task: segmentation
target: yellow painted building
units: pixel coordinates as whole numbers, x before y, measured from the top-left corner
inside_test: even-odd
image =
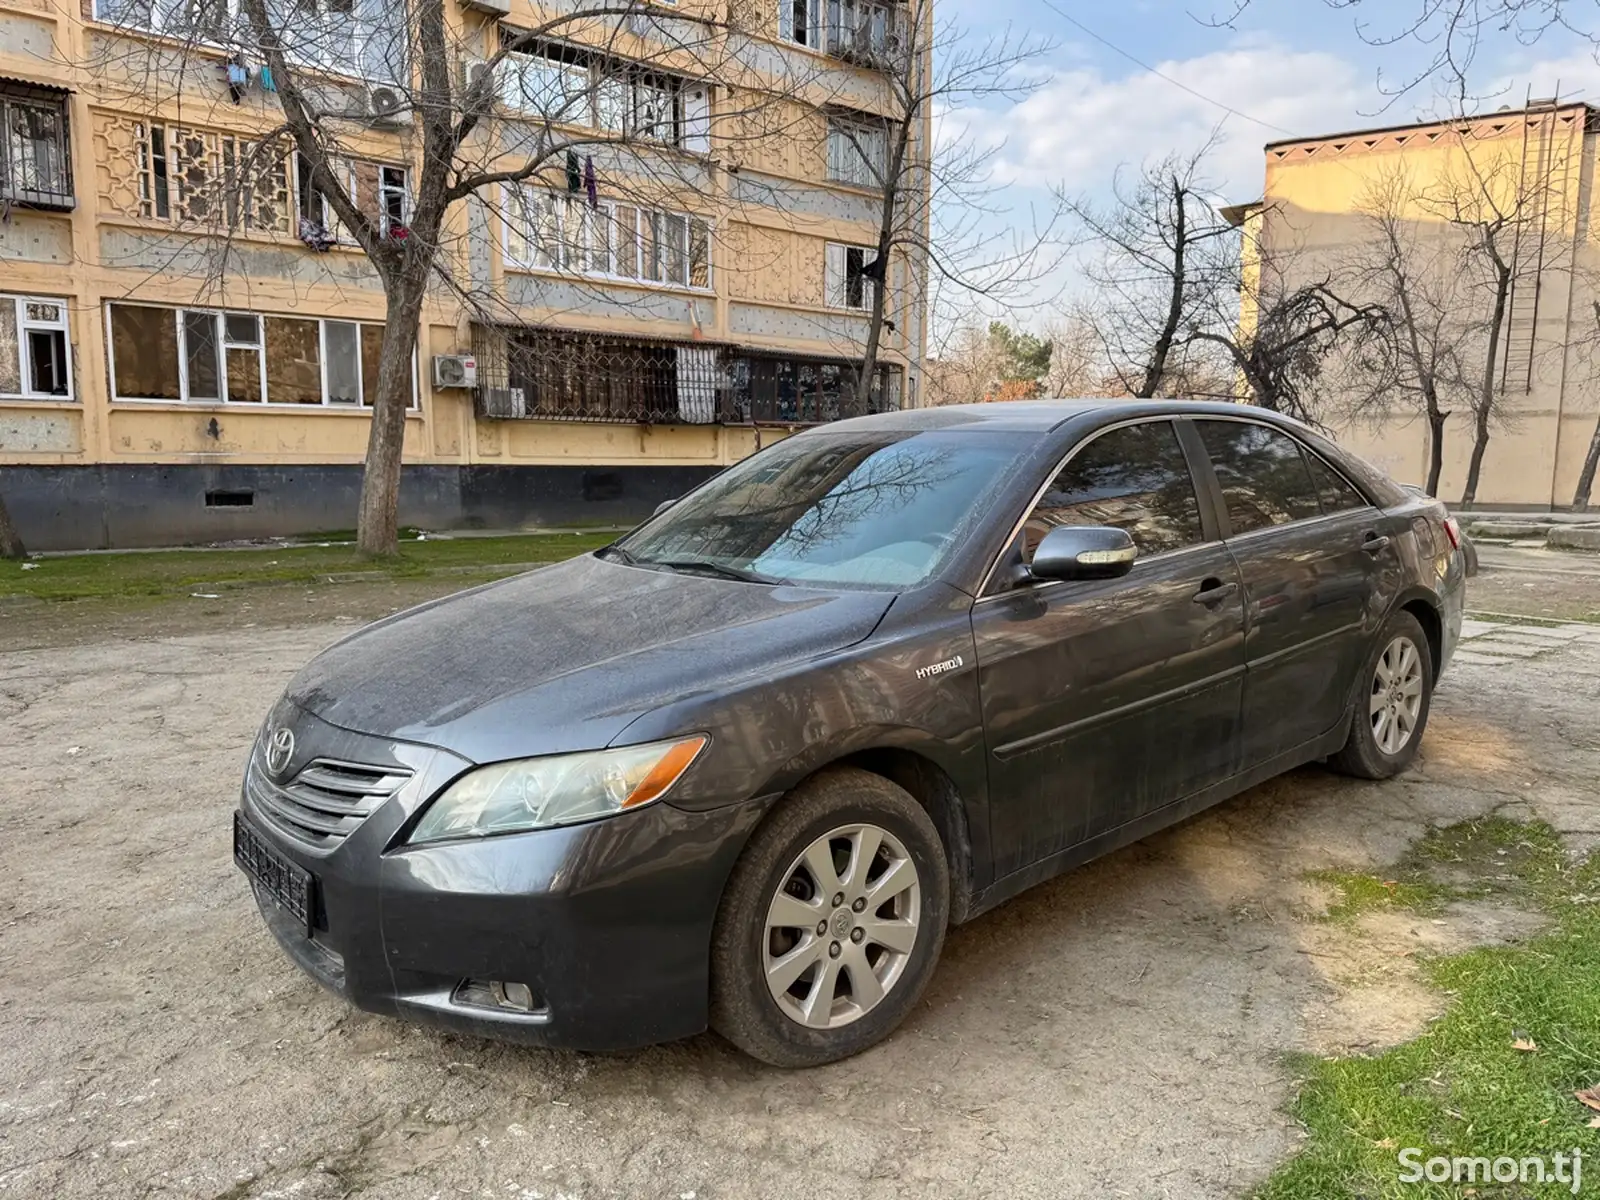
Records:
[[[1494,290],[1481,255],[1463,254],[1486,222],[1499,221],[1494,237],[1511,274],[1494,375],[1498,402],[1474,506],[1543,511],[1568,507],[1600,414],[1600,243],[1596,243],[1595,165],[1600,142],[1600,111],[1584,104],[1543,102],[1454,122],[1412,124],[1280,141],[1267,146],[1263,200],[1229,212],[1246,230],[1247,270],[1276,272],[1274,287],[1327,279],[1354,301],[1380,298],[1363,289],[1383,254],[1375,215],[1393,213],[1399,238],[1422,286],[1445,314],[1443,343],[1454,342],[1470,381],[1480,378]],[[1429,463],[1429,429],[1416,402],[1396,390],[1355,415],[1340,410],[1336,369],[1326,404],[1340,440],[1405,482],[1424,483]],[[1459,386],[1448,396],[1439,495],[1452,503],[1461,499],[1475,437],[1470,396]],[[1253,320],[1248,286],[1243,321]]]
[[[422,314],[400,519],[433,528],[629,521],[786,431],[856,412],[852,379],[865,345],[881,199],[870,178],[892,108],[885,81],[861,60],[894,45],[904,0],[744,0],[736,87],[685,52],[659,49],[656,25],[729,9],[721,0],[664,0],[647,13],[554,36],[499,66],[489,137],[503,156],[562,98],[558,120],[581,147],[523,186],[490,186],[453,206],[441,258],[448,271]],[[0,0],[0,492],[31,549],[159,544],[349,527],[353,522],[386,303],[377,277],[288,147],[273,81],[236,41],[239,0]],[[349,116],[339,159],[353,195],[390,236],[404,236],[418,140],[384,23],[405,12],[376,0],[301,0],[293,17],[324,32],[297,72]],[[889,319],[870,408],[914,405],[926,333],[922,262],[897,255],[885,270]],[[557,0],[451,0],[447,14],[463,88],[506,36],[572,7]],[[630,145],[607,144],[606,132],[626,128]]]

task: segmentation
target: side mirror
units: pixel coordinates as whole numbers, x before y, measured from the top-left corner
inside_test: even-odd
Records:
[[[678,502],[678,497],[661,502],[652,512],[652,519],[666,511],[672,507]]]
[[[1050,530],[1038,545],[1031,564],[1031,575],[1038,579],[1061,580],[1105,579],[1125,575],[1136,561],[1138,550],[1129,534],[1123,529],[1106,526],[1062,526]]]

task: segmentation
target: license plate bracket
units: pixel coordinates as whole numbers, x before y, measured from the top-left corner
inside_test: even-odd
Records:
[[[313,930],[315,880],[311,873],[288,859],[256,832],[236,811],[233,826],[233,852],[235,862],[259,889],[299,924],[306,935],[310,936]]]

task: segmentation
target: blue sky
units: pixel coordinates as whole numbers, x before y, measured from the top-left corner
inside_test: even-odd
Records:
[[[1423,0],[1380,0],[1342,11],[1321,0],[1253,0],[1231,28],[1208,25],[1204,19],[1232,12],[1231,0],[935,0],[935,20],[977,36],[1010,28],[1052,39],[1058,48],[1040,63],[1043,86],[1021,104],[986,105],[981,113],[955,113],[943,131],[1005,142],[995,172],[1011,214],[989,221],[1026,226],[1028,206],[1041,204],[1055,184],[1074,194],[1104,196],[1118,167],[1197,147],[1220,121],[1223,141],[1211,160],[1209,174],[1223,201],[1247,201],[1261,194],[1264,143],[1287,136],[1307,136],[1449,114],[1449,108],[1428,88],[1394,101],[1385,95],[1379,80],[1408,78],[1432,56],[1412,39],[1383,49],[1358,35],[1353,17],[1359,15],[1384,32],[1416,10]],[[1478,94],[1500,93],[1483,106],[1521,105],[1530,84],[1536,97],[1553,95],[1560,80],[1562,97],[1600,102],[1600,69],[1588,44],[1557,30],[1528,47],[1509,34],[1483,48],[1471,79]],[[1125,51],[1192,90],[1185,91],[1109,49],[1051,9],[1051,5]],[[1229,115],[1219,103],[1247,116]],[[1071,291],[1070,271],[1062,282]]]
[[[1020,183],[1065,182],[1071,190],[1098,191],[1118,163],[1193,145],[1220,120],[1227,143],[1217,160],[1218,181],[1233,199],[1249,199],[1260,190],[1261,146],[1269,140],[1442,115],[1437,97],[1425,90],[1392,102],[1379,87],[1379,73],[1392,80],[1407,77],[1426,61],[1429,52],[1409,39],[1386,49],[1365,42],[1354,27],[1358,15],[1385,33],[1417,9],[1422,0],[1388,0],[1339,10],[1322,0],[1254,0],[1230,28],[1205,23],[1232,12],[1231,0],[1049,0],[936,0],[939,19],[978,33],[1010,26],[1053,39],[1059,47],[1043,64],[1049,80],[1036,97],[1001,116],[1008,127],[1007,163]],[[1600,72],[1589,49],[1569,34],[1548,31],[1533,47],[1520,46],[1509,34],[1488,46],[1475,68],[1474,84],[1484,93],[1504,90],[1492,104],[1521,102],[1530,83],[1536,96],[1553,94],[1559,78],[1563,96],[1600,100]],[[1049,5],[1073,17],[1101,37],[1200,93],[1253,119],[1230,114],[1140,68],[1074,26]]]

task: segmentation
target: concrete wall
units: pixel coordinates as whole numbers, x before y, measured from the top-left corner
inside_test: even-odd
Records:
[[[1462,126],[1411,126],[1269,145],[1263,209],[1253,220],[1264,261],[1288,283],[1328,278],[1351,299],[1381,299],[1358,281],[1381,252],[1374,212],[1393,208],[1410,261],[1425,266],[1420,284],[1444,296],[1455,347],[1476,377],[1487,346],[1480,333],[1490,305],[1482,277],[1458,267],[1468,233],[1450,220],[1453,197],[1505,213],[1522,240],[1512,312],[1500,350],[1500,361],[1509,365],[1477,492],[1476,507],[1545,510],[1568,506],[1600,409],[1600,325],[1593,314],[1600,272],[1593,180],[1596,150],[1591,111],[1581,103],[1556,110],[1498,113]],[[1326,404],[1340,441],[1406,482],[1424,483],[1429,455],[1427,427],[1415,398],[1397,390],[1357,413],[1341,409],[1339,364],[1332,363]],[[1470,394],[1459,388],[1443,398],[1448,412],[1439,495],[1452,503],[1462,498],[1474,439]],[[1403,201],[1397,206],[1380,200],[1398,181]],[[1353,384],[1346,389],[1351,402],[1361,389]],[[1517,233],[1503,239],[1515,252]]]
[[[93,549],[186,544],[354,529],[361,479],[360,467],[348,465],[112,465],[72,467],[10,467],[1,472],[6,502],[25,544],[34,549]],[[660,502],[683,494],[717,472],[714,466],[627,465],[468,466],[416,465],[403,469],[400,523],[435,530],[506,529],[571,525],[630,525],[647,517]]]

